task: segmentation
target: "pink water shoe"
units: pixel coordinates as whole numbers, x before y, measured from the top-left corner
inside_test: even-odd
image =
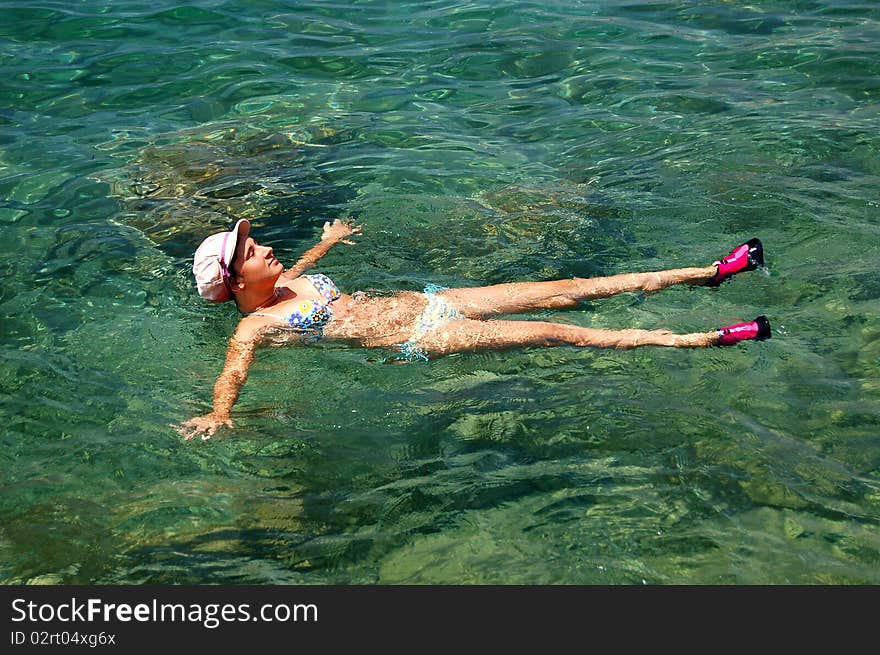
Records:
[[[719,338],[717,345],[722,346],[727,346],[735,344],[745,340],[753,340],[762,341],[771,338],[771,328],[770,323],[766,316],[762,315],[752,321],[724,327],[718,330]]]
[[[763,249],[762,242],[758,238],[754,238],[742,244],[733,249],[726,257],[713,263],[718,267],[717,274],[705,284],[716,287],[736,274],[745,271],[751,271],[764,264]]]

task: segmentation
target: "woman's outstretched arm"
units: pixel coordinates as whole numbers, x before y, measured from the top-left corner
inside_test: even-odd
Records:
[[[200,434],[203,440],[210,439],[221,426],[233,427],[230,415],[232,407],[238,398],[240,390],[247,378],[249,368],[259,341],[258,334],[242,328],[240,324],[228,347],[224,368],[215,384],[213,392],[213,411],[209,414],[192,418],[175,427],[188,441]]]
[[[294,279],[302,275],[304,271],[313,266],[337,243],[344,243],[355,246],[355,242],[345,238],[349,236],[361,233],[363,227],[352,225],[339,219],[335,219],[332,224],[328,221],[324,223],[321,241],[301,256],[294,266],[283,273],[279,279],[283,281]]]

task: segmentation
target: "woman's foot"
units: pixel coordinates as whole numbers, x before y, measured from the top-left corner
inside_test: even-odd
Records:
[[[762,341],[771,338],[771,328],[770,323],[766,316],[762,315],[752,321],[720,328],[717,332],[719,336],[717,345],[722,346],[733,345],[745,340],[755,340]]]
[[[758,238],[754,238],[742,244],[733,249],[726,257],[713,263],[717,266],[716,275],[708,281],[705,285],[716,287],[740,272],[753,270],[764,264],[763,249],[762,242]]]

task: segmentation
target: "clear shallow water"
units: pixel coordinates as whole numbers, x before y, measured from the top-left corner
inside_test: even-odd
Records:
[[[0,255],[0,420],[0,580],[6,583],[879,583],[880,557],[880,350],[878,54],[880,12],[872,2],[567,2],[536,3],[34,2],[4,1],[0,38],[0,220],[6,246]],[[352,216],[366,225],[361,244],[329,254],[320,268],[345,289],[419,289],[428,281],[453,286],[643,270],[706,263],[752,235],[765,240],[768,267],[717,289],[673,289],[649,297],[623,296],[545,317],[591,326],[701,330],[767,313],[775,327],[772,341],[721,350],[605,352],[566,348],[455,356],[419,365],[387,366],[387,352],[331,347],[261,351],[235,412],[237,431],[207,443],[183,443],[168,425],[205,410],[235,319],[229,308],[204,306],[192,289],[189,257],[202,237],[245,215],[287,261],[312,244],[327,216]]]

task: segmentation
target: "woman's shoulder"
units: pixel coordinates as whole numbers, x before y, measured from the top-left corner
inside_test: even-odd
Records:
[[[243,342],[260,340],[259,339],[264,331],[279,320],[268,316],[256,314],[249,314],[240,319],[234,334],[235,339]]]

